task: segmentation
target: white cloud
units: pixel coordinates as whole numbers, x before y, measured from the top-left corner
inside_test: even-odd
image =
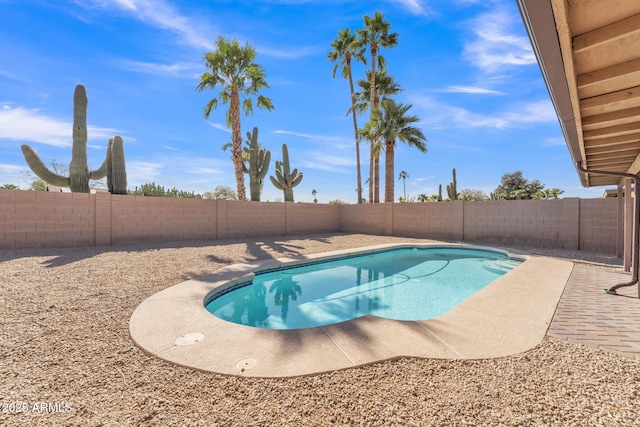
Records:
[[[442,90],[442,92],[453,93],[479,94],[491,94],[502,95],[503,93],[498,91],[479,87],[469,86],[461,86],[453,85],[446,88]]]
[[[515,34],[515,24],[521,22],[518,16],[499,10],[478,16],[470,25],[477,39],[466,44],[464,50],[464,57],[476,66],[486,72],[495,72],[506,66],[513,66],[535,64],[536,59],[527,36]]]
[[[211,48],[214,35],[218,32],[212,29],[208,28],[204,22],[195,22],[193,18],[188,17],[181,15],[177,9],[165,1],[161,0],[76,0],[77,5],[87,8],[91,6],[104,9],[116,9],[126,13],[131,14],[137,19],[159,28],[168,30],[177,34],[185,44],[198,48]]]
[[[526,127],[533,123],[549,123],[557,120],[553,106],[549,100],[525,103],[524,102],[511,104],[506,111],[501,111],[491,114],[476,112],[460,107],[444,104],[430,97],[424,96],[412,96],[411,101],[416,107],[426,110],[425,114],[419,116],[428,118],[421,123],[440,129],[445,128],[467,128],[471,127],[504,129]]]
[[[305,154],[305,158],[301,163],[303,168],[306,168],[334,172],[346,172],[352,168],[355,164],[355,160],[350,157],[344,156],[331,155],[324,152],[315,151],[311,151]]]
[[[162,64],[158,63],[136,61],[124,59],[119,61],[119,63],[123,69],[130,71],[158,75],[168,75],[189,78],[196,76],[200,67],[198,64],[190,63]]]
[[[406,9],[413,14],[418,15],[425,15],[431,12],[425,9],[422,1],[416,0],[389,0],[393,3],[395,3]]]
[[[2,131],[0,134],[0,139],[18,140],[24,142],[34,142],[57,147],[68,147],[72,146],[72,122],[62,120],[44,115],[37,109],[26,109],[22,107],[12,107],[8,105],[4,105],[0,110],[0,128]],[[118,130],[110,128],[104,128],[88,125],[87,129],[90,140],[107,140],[120,132]]]
[[[282,59],[297,59],[310,56],[315,55],[320,52],[324,52],[325,49],[311,46],[308,46],[300,48],[274,48],[263,46],[255,46],[258,55],[262,55],[275,58]]]
[[[217,123],[212,123],[208,121],[206,123],[215,128],[223,131],[229,133],[231,133],[231,130],[225,125]]]
[[[134,161],[127,161],[126,166],[128,187],[131,188],[141,184],[155,182],[157,179],[163,167],[162,163],[154,162]]]

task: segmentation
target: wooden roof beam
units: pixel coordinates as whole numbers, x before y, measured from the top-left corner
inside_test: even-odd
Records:
[[[584,131],[583,136],[585,141],[593,139],[610,137],[611,136],[616,136],[624,134],[637,133],[640,129],[640,122],[635,123],[631,123],[620,125],[606,127],[592,130]]]
[[[632,151],[640,152],[640,144],[634,142],[630,143],[611,145],[596,147],[585,147],[585,149],[587,156],[597,154],[616,153]]]
[[[584,127],[597,125],[615,121],[620,120],[637,118],[640,122],[640,107],[631,108],[592,116],[583,118],[582,122]]]
[[[635,133],[631,133],[623,135],[615,136],[607,138],[594,139],[590,141],[585,141],[585,149],[588,147],[595,147],[606,146],[630,142],[640,142],[640,132]]]
[[[610,66],[605,68],[582,74],[577,76],[577,84],[579,89],[602,83],[616,79],[625,78],[631,81],[637,82],[640,75],[640,58],[638,58]]]
[[[624,19],[577,36],[573,37],[573,48],[575,54],[594,47],[628,35],[640,31],[640,14],[636,14]]]
[[[585,99],[580,101],[580,109],[584,116],[585,111],[596,108],[602,107],[606,105],[610,106],[612,104],[634,100],[640,100],[640,86],[637,86],[630,88]]]

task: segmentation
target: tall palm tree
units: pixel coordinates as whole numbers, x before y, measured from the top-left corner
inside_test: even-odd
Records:
[[[334,79],[338,68],[342,65],[342,77],[349,80],[351,100],[351,107],[354,129],[356,153],[357,171],[357,185],[358,203],[362,203],[362,189],[359,138],[355,107],[355,94],[352,73],[352,60],[365,62],[363,47],[356,44],[356,39],[355,35],[348,27],[343,30],[338,32],[338,37],[330,44],[333,50],[328,53],[328,58],[333,62],[337,62],[334,67],[332,76]]]
[[[420,129],[412,125],[420,121],[417,116],[406,115],[408,111],[413,105],[404,105],[396,102],[391,99],[387,99],[381,103],[381,108],[375,112],[373,123],[374,123],[375,132],[385,143],[385,202],[393,203],[394,199],[394,160],[396,139],[415,147],[422,152],[427,152],[426,142],[426,138]]]
[[[377,105],[382,100],[386,99],[391,96],[396,94],[402,90],[400,86],[395,81],[393,76],[387,74],[385,67],[375,71],[377,75],[375,78],[376,86],[374,103]],[[355,94],[356,103],[355,108],[359,115],[368,109],[370,105],[370,91],[371,79],[370,81],[371,70],[366,70],[366,79],[360,80],[357,83],[361,90]],[[370,174],[373,178],[373,182],[377,184],[373,187],[374,197],[374,202],[378,203],[380,191],[379,186],[379,155],[381,148],[373,143],[373,170]]]
[[[389,33],[391,24],[384,19],[384,15],[380,12],[376,11],[373,17],[366,15],[363,17],[364,21],[364,28],[357,30],[358,39],[357,44],[363,47],[368,47],[371,55],[370,92],[370,121],[378,105],[375,94],[376,84],[376,63],[382,68],[385,64],[384,56],[379,55],[380,48],[391,48],[398,44],[398,33]],[[374,151],[373,141],[371,141],[370,160],[370,180],[373,181],[374,157]],[[369,201],[371,204],[374,200],[373,190],[370,185],[369,192]]]
[[[409,174],[404,170],[402,170],[399,174],[399,179],[403,180],[403,190],[404,198],[406,201],[406,179],[409,178]]]
[[[196,91],[200,92],[206,89],[214,90],[219,89],[219,94],[207,103],[203,110],[204,118],[208,119],[211,111],[217,108],[219,101],[225,104],[229,103],[229,109],[226,115],[226,124],[232,128],[232,159],[234,164],[237,187],[237,193],[239,200],[246,200],[246,194],[244,182],[242,151],[241,146],[242,142],[240,114],[241,103],[245,115],[253,114],[253,96],[257,96],[256,106],[270,111],[274,108],[271,98],[259,95],[259,91],[269,87],[266,81],[266,74],[262,67],[255,62],[256,50],[247,43],[243,48],[236,39],[230,41],[220,36],[216,39],[214,52],[205,53],[203,58],[207,71],[201,75]]]

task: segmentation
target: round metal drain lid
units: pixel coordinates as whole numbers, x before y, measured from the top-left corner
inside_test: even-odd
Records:
[[[195,344],[196,343],[203,340],[204,336],[202,333],[188,333],[190,334],[186,334],[179,337],[175,340],[175,344],[180,346],[187,345]]]
[[[256,366],[257,362],[255,359],[250,358],[246,358],[241,360],[237,362],[236,367],[242,370],[243,371],[250,369]]]

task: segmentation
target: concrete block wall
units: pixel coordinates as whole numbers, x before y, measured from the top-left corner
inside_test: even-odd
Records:
[[[570,221],[577,222],[578,211],[572,212],[564,212],[565,205],[570,205],[572,199],[562,199],[560,200],[537,200],[486,201],[464,202],[464,240],[498,243],[504,243],[515,242],[519,244],[543,247],[555,247],[571,249],[578,249],[577,235],[566,236],[564,226],[564,214]]]
[[[226,205],[226,238],[237,238],[254,236],[285,235],[286,225],[286,212],[284,203],[257,202],[243,201],[225,201],[219,200],[218,202]]]
[[[570,199],[533,201],[453,202],[437,203],[334,205],[140,197],[106,194],[53,193],[15,190],[0,190],[0,248],[28,247],[107,246],[134,242],[238,238],[243,237],[338,232],[417,237],[475,242],[524,244],[534,246],[589,250],[615,254],[618,222],[616,199]]]
[[[617,236],[617,201],[614,197],[606,199],[580,199],[580,214],[579,225],[580,247],[585,250],[616,254]]]
[[[317,233],[334,232],[338,230],[340,217],[339,212],[340,209],[338,205],[317,204],[309,203],[286,203],[287,213],[287,225],[286,234],[296,234]]]
[[[343,205],[339,207],[340,212],[339,223],[339,231],[351,233],[359,233],[381,235],[385,235],[387,230],[386,219],[385,204],[382,203],[378,204],[365,204]]]
[[[394,205],[393,220],[393,235],[398,236],[430,238],[454,239],[454,203],[402,203]]]
[[[13,190],[0,190],[0,248],[21,247],[41,247],[90,246],[95,244],[95,201],[87,194],[55,193]]]
[[[216,228],[216,203],[212,200],[172,198],[95,194],[96,199],[100,200],[105,196],[110,199],[110,210],[111,244],[122,244],[136,242],[202,239],[217,239]],[[109,220],[109,213],[105,210],[100,213],[100,219],[105,222]],[[96,226],[107,227],[106,223],[100,225],[96,219]]]

